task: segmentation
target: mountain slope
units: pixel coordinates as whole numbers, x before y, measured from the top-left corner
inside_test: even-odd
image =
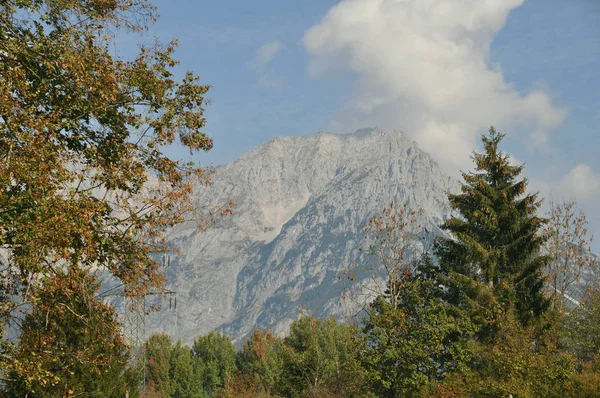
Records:
[[[170,233],[170,240],[183,254],[173,260],[166,271],[169,289],[177,291],[177,310],[153,312],[147,319],[148,333],[160,330],[188,342],[198,335],[215,328],[222,328],[235,339],[241,339],[257,327],[283,332],[303,308],[317,316],[343,316],[342,294],[347,285],[339,279],[342,269],[359,256],[358,250],[362,236],[360,227],[373,214],[380,211],[393,200],[414,209],[423,208],[428,221],[434,229],[450,212],[445,192],[458,190],[458,183],[445,175],[431,158],[400,132],[387,132],[376,129],[364,129],[348,135],[321,133],[312,136],[276,138],[227,165],[216,169],[211,187],[197,191],[195,199],[198,207],[234,200],[237,204],[233,215],[222,219],[207,232],[200,232],[193,221],[179,226]]]

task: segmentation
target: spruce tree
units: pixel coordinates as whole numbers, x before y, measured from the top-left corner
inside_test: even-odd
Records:
[[[540,227],[547,221],[536,214],[541,204],[536,194],[526,194],[527,179],[519,177],[523,170],[523,165],[516,166],[510,165],[508,155],[498,150],[498,146],[504,136],[491,127],[488,135],[482,136],[485,152],[472,154],[476,167],[475,172],[463,173],[464,182],[460,194],[449,194],[450,205],[461,215],[446,220],[441,227],[453,237],[439,239],[436,249],[442,272],[447,276],[448,300],[454,304],[476,310],[485,317],[491,313],[514,311],[523,324],[543,313],[549,303],[543,294],[543,280],[541,270],[551,259],[539,253],[544,240],[539,233]]]

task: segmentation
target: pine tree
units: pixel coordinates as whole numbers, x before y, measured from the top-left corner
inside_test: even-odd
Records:
[[[550,258],[539,253],[544,240],[538,232],[546,220],[535,215],[541,204],[536,194],[526,194],[527,179],[519,177],[523,170],[524,165],[510,166],[508,155],[498,150],[498,146],[504,136],[491,127],[487,136],[482,136],[485,152],[472,154],[477,171],[463,174],[464,181],[461,194],[449,194],[451,206],[460,213],[460,217],[453,217],[445,221],[441,227],[451,234],[452,238],[441,238],[435,248],[443,273],[447,276],[448,300],[457,305],[465,305],[473,310],[479,306],[480,313],[515,311],[522,323],[539,316],[548,307],[548,301],[543,294],[543,281],[541,269],[549,263]]]

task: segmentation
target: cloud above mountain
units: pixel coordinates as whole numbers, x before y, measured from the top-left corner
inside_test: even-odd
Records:
[[[444,165],[454,169],[468,167],[470,163],[469,155],[472,149],[477,148],[479,134],[492,125],[502,128],[518,125],[527,126],[531,134],[523,138],[523,143],[533,151],[548,147],[548,133],[563,122],[567,114],[566,109],[555,106],[544,88],[534,88],[528,93],[520,93],[504,79],[501,67],[490,63],[490,46],[494,38],[504,25],[510,11],[522,4],[523,0],[343,0],[329,10],[322,20],[305,33],[303,44],[310,57],[309,72],[315,78],[335,71],[348,70],[357,75],[356,93],[339,113],[334,121],[341,129],[350,130],[357,125],[379,125],[383,127],[401,127],[412,135],[423,148],[431,153]]]
[[[273,41],[262,45],[258,48],[254,57],[254,58],[247,62],[247,67],[259,73],[258,85],[263,87],[279,89],[283,87],[285,83],[283,78],[277,77],[273,77],[267,69],[268,67],[276,56],[284,47],[279,41]]]
[[[281,43],[277,41],[266,43],[259,47],[256,52],[255,56],[252,60],[248,62],[248,65],[251,69],[260,70],[264,69],[275,57],[283,47]]]

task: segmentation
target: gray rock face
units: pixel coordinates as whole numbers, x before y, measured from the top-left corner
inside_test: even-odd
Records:
[[[343,293],[348,284],[340,279],[343,269],[354,259],[358,258],[362,235],[361,227],[371,215],[379,212],[392,201],[424,210],[428,224],[437,225],[451,213],[445,193],[458,190],[458,183],[445,175],[434,160],[399,132],[387,132],[376,129],[363,129],[349,135],[321,133],[312,136],[276,138],[231,163],[216,169],[211,187],[199,189],[194,198],[199,208],[224,203],[231,199],[237,203],[234,214],[221,219],[206,232],[200,232],[193,221],[177,226],[170,234],[170,240],[183,254],[173,259],[167,271],[168,288],[177,292],[177,308],[169,310],[168,298],[163,298],[163,310],[151,313],[147,319],[147,334],[162,330],[187,343],[197,336],[213,329],[222,329],[238,342],[256,327],[269,328],[278,333],[284,332],[303,310],[318,316],[344,316]]]

